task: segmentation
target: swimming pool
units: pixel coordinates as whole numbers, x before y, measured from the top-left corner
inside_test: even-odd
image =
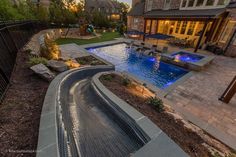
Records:
[[[179,60],[183,62],[193,62],[193,63],[197,62],[205,57],[203,56],[201,56],[199,55],[186,52],[181,51],[176,53],[175,53],[170,56],[176,57],[175,58],[175,60]]]
[[[120,43],[120,44],[113,45],[100,47],[96,47],[86,48],[89,52],[98,56],[106,60],[115,65],[116,70],[122,72],[128,72],[142,80],[146,81],[162,89],[164,89],[168,87],[179,79],[183,76],[188,73],[188,71],[182,68],[169,64],[160,61],[156,58],[148,56],[141,55],[137,53],[133,50],[125,47],[128,46],[124,43]]]

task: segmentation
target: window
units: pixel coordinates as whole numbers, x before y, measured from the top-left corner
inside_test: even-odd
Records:
[[[147,11],[151,11],[152,9],[153,0],[148,0],[147,3],[146,9]]]
[[[227,0],[218,0],[218,4],[216,5],[225,5],[226,1]]]
[[[195,32],[195,36],[200,36],[203,30],[204,24],[204,22],[199,22]]]
[[[197,2],[196,6],[203,6],[204,0],[197,0]]]
[[[188,27],[187,35],[192,35],[193,34],[196,23],[196,22],[191,21],[189,24],[189,29]]]
[[[178,21],[176,26],[175,33],[179,33],[180,25],[181,25],[181,21]]]
[[[181,34],[185,34],[186,29],[187,25],[187,21],[184,21],[182,25],[182,27],[180,33]]]
[[[221,37],[220,42],[225,43],[228,41],[233,33],[234,28],[236,24],[236,21],[229,21]]]
[[[165,9],[169,9],[170,8],[170,4],[171,0],[165,0],[165,6],[164,4]]]
[[[214,0],[207,0],[207,1],[206,5],[209,6],[213,6],[214,4]]]
[[[182,7],[186,7],[187,1],[188,0],[183,0],[182,3]]]
[[[139,22],[140,22],[139,18],[133,18],[132,29],[138,29]]]
[[[149,33],[151,28],[151,20],[147,20],[146,25],[146,29],[145,33]]]
[[[193,7],[194,3],[194,0],[189,0],[188,7]]]
[[[134,24],[138,24],[139,22],[139,18],[134,18]]]

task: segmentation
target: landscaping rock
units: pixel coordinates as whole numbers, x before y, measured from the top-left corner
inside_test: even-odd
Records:
[[[30,69],[32,70],[38,75],[42,78],[48,81],[54,80],[52,79],[56,76],[43,64],[39,64],[32,66]]]
[[[39,54],[35,51],[31,51],[30,54],[32,56],[39,57]]]
[[[47,64],[48,66],[49,67],[54,70],[58,72],[63,72],[69,69],[67,65],[62,61],[50,60],[50,62],[49,60]]]

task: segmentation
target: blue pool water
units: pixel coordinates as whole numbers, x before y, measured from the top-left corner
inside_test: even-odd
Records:
[[[171,55],[175,57],[175,59],[185,62],[197,62],[203,58],[205,57],[196,54],[186,53],[188,52],[184,52],[180,51],[182,52],[178,52]]]
[[[103,47],[99,47],[87,48],[88,51],[106,60],[115,65],[116,70],[122,72],[124,71],[130,73],[134,76],[138,77],[139,79],[147,81],[152,84],[162,89],[163,89],[169,86],[175,82],[180,78],[186,74],[188,73],[188,71],[179,67],[173,65],[158,61],[156,58],[148,56],[140,55],[135,52],[132,49],[126,48],[126,44],[122,43],[120,44],[112,45]]]

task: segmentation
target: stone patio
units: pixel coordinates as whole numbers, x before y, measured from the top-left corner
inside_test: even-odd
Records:
[[[236,74],[236,59],[220,56],[216,56],[216,57],[212,64],[202,71],[194,73],[192,77],[191,77],[181,84],[179,85],[166,96],[166,101],[179,113],[183,115],[184,119],[188,120],[197,125],[232,148],[236,149],[236,94],[228,105],[218,100],[233,78]]]

